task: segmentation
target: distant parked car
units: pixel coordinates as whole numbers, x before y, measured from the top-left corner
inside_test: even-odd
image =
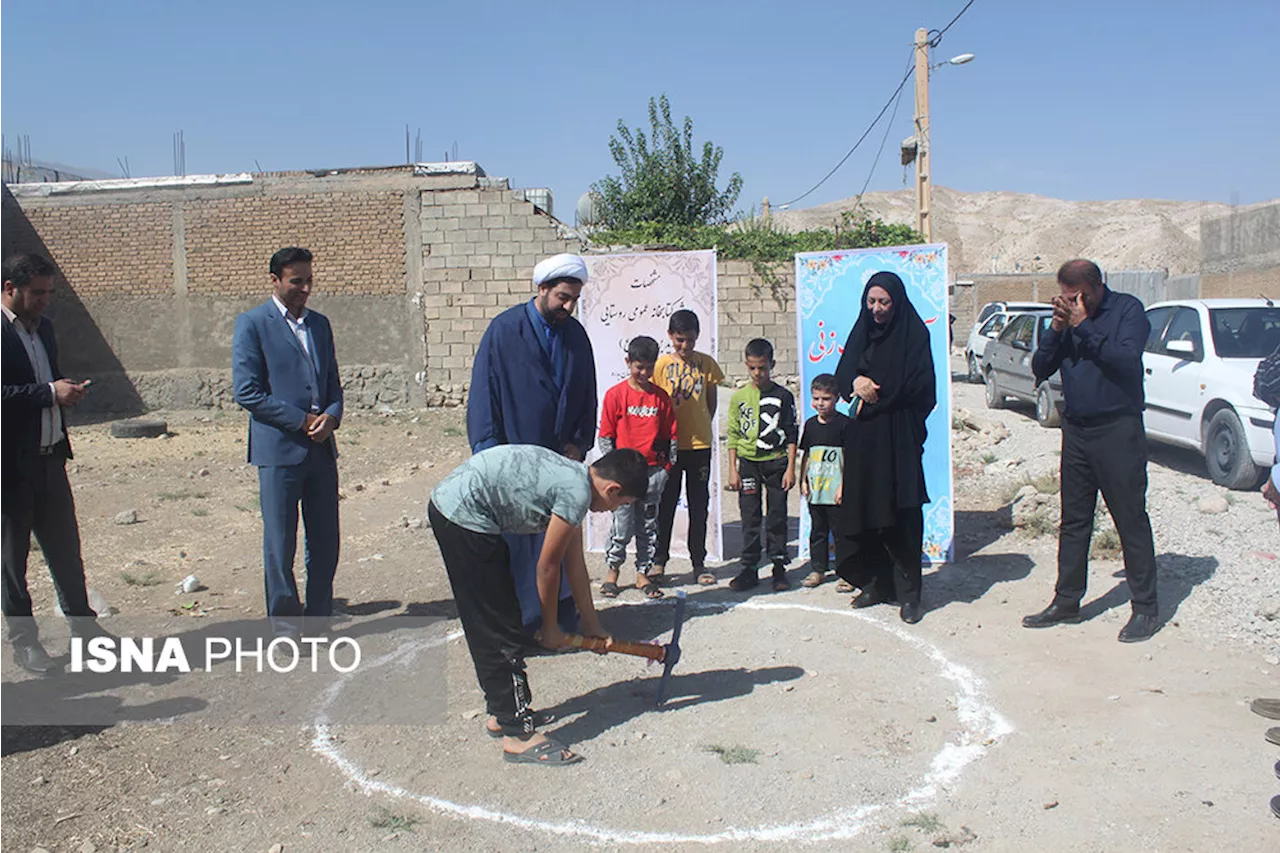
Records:
[[[1013,316],[1023,311],[1051,310],[1051,306],[1043,303],[991,302],[983,306],[978,315],[979,319],[970,331],[966,344],[965,355],[968,382],[975,384],[984,380],[980,367],[987,342],[998,337]]]
[[[1059,374],[1055,373],[1044,382],[1037,384],[1032,371],[1031,360],[1042,336],[1049,327],[1052,317],[1052,310],[1036,310],[1013,315],[996,339],[987,342],[980,365],[981,373],[986,383],[986,401],[989,409],[1004,409],[1008,396],[1034,403],[1037,421],[1044,427],[1057,427],[1060,422],[1062,403],[1062,388]]]
[[[1194,449],[1204,455],[1212,481],[1232,489],[1250,489],[1259,484],[1276,455],[1272,435],[1275,414],[1252,394],[1252,379],[1260,360],[1280,347],[1280,307],[1266,299],[1181,299],[1153,305],[1146,310],[1152,328],[1143,353],[1146,397],[1145,427],[1149,438]]]

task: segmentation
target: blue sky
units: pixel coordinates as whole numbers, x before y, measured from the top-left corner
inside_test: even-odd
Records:
[[[403,162],[405,125],[421,131],[425,160],[438,160],[456,141],[460,155],[521,186],[550,186],[558,215],[571,221],[574,201],[593,181],[615,170],[606,144],[620,117],[633,126],[645,122],[647,98],[666,92],[677,116],[692,115],[697,138],[724,146],[723,174],[738,170],[746,182],[739,206],[780,203],[809,189],[839,160],[881,107],[905,71],[915,27],[941,28],[963,5],[963,0],[614,2],[270,2],[5,0],[0,28],[0,119],[10,147],[16,134],[29,135],[33,157],[117,173],[116,159],[128,156],[133,176],[172,173],[171,133],[185,131],[188,173],[304,169]],[[1022,0],[977,0],[939,45],[934,62],[966,51],[978,55],[972,64],[935,71],[931,88],[935,184],[968,191],[1009,190],[1073,199],[1154,198],[1254,202],[1280,196],[1280,65],[1269,42],[1280,28],[1277,0],[1079,0],[1069,3]],[[882,135],[879,126],[836,175],[797,207],[853,196],[866,180]],[[909,83],[870,188],[903,188],[897,145],[911,130],[912,101]]]

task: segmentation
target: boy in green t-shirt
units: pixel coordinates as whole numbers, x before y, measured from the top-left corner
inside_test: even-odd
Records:
[[[787,552],[787,493],[795,483],[795,462],[798,430],[794,397],[788,390],[772,381],[771,371],[775,365],[773,345],[768,341],[757,337],[745,347],[745,361],[752,382],[734,393],[730,403],[728,415],[729,490],[738,491],[743,537],[741,572],[729,583],[732,589],[743,592],[759,584],[758,566],[761,555],[761,506],[763,497],[767,505],[764,521],[768,554],[773,566],[773,589],[780,592],[789,588],[786,572]]]
[[[588,511],[607,512],[646,496],[649,468],[643,455],[632,449],[616,449],[589,467],[545,448],[528,445],[501,445],[477,453],[442,480],[433,492],[428,505],[428,517],[441,552],[490,719],[489,734],[503,737],[504,761],[552,766],[579,762],[582,757],[534,730],[540,721],[530,706],[530,693],[523,659],[527,642],[504,534],[547,533],[537,565],[537,586],[543,617],[539,643],[552,650],[564,647],[567,639],[558,627],[557,614],[562,561],[585,636],[606,637],[595,612],[583,551],[581,526]]]

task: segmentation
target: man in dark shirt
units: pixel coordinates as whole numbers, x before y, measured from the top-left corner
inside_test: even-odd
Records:
[[[1064,397],[1061,462],[1061,519],[1056,596],[1047,609],[1023,619],[1024,627],[1035,628],[1081,621],[1080,602],[1086,590],[1089,553],[1098,493],[1102,492],[1121,541],[1133,615],[1118,636],[1121,643],[1148,640],[1158,629],[1155,552],[1150,522],[1146,509],[1147,446],[1142,417],[1144,402],[1142,354],[1150,329],[1141,301],[1131,295],[1113,292],[1104,286],[1100,269],[1087,259],[1065,262],[1057,274],[1061,294],[1053,299],[1054,311],[1051,327],[1043,336],[1031,363],[1037,384],[1060,370]]]

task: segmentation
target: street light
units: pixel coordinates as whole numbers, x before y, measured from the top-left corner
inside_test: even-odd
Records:
[[[914,161],[916,165],[917,212],[916,227],[926,242],[932,242],[931,201],[931,188],[929,162],[930,148],[929,129],[928,84],[930,71],[943,65],[963,65],[974,60],[974,53],[962,53],[934,66],[929,64],[930,39],[928,30],[921,28],[916,31],[915,48],[916,59],[915,70],[915,120],[916,134],[902,143],[901,158],[904,167]]]

